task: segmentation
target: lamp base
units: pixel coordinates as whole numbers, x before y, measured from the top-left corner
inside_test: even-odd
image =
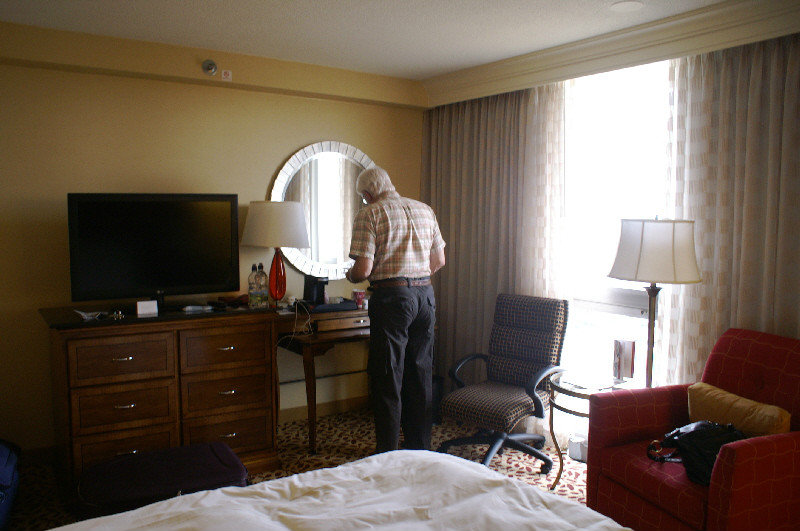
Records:
[[[269,280],[269,294],[272,300],[276,303],[281,300],[282,300],[286,292],[286,274],[284,262],[280,248],[275,248],[275,252],[270,269]]]

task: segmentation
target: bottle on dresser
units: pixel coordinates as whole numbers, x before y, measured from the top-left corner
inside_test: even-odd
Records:
[[[253,308],[257,308],[256,291],[256,286],[255,279],[257,272],[257,265],[252,263],[251,272],[248,277],[248,307],[252,309]]]
[[[263,264],[259,262],[255,278],[255,294],[256,304],[255,308],[267,308],[269,305],[268,282],[268,276],[264,269]]]

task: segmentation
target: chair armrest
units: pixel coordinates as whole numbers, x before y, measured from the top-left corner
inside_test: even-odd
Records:
[[[488,362],[488,356],[481,354],[473,354],[464,357],[457,361],[456,363],[449,371],[450,376],[459,388],[463,388],[466,384],[460,378],[458,375],[459,372],[467,363],[478,360],[483,360],[484,362]]]
[[[536,390],[540,383],[550,376],[554,374],[560,373],[566,370],[558,366],[546,366],[540,370],[526,383],[525,388],[527,393],[534,402],[535,410],[534,415],[539,418],[544,418],[544,405]]]
[[[688,411],[688,384],[651,388],[624,390],[593,394],[589,397],[589,423],[588,444],[590,453],[592,447],[601,448],[616,446],[647,439],[662,439],[666,433],[689,422]]]
[[[800,431],[752,438],[727,444],[722,447],[715,463],[709,488],[707,530],[739,530],[791,528],[797,524],[797,519],[800,515]]]
[[[689,423],[688,410],[688,384],[643,389],[623,390],[593,394],[589,398],[589,419],[587,465],[587,506],[593,509],[597,508],[599,481],[601,469],[601,455],[604,448],[622,445],[638,441],[661,440],[670,430]],[[642,452],[646,451],[643,445]]]

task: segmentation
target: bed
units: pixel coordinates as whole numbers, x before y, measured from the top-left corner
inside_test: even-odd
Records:
[[[123,513],[78,522],[58,529],[64,531],[123,529],[218,530],[324,530],[376,528],[402,530],[452,529],[465,530],[525,529],[548,530],[617,530],[624,529],[608,518],[578,503],[497,473],[477,463],[446,454],[415,450],[400,450],[372,456],[333,468],[321,469],[243,487],[229,487],[181,496]]]

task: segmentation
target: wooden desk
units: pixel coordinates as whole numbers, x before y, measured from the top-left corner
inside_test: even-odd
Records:
[[[314,333],[293,335],[286,348],[302,356],[307,399],[309,438],[309,452],[316,455],[316,391],[315,358],[324,354],[336,345],[341,343],[370,340],[369,320],[366,309],[352,311],[311,314],[311,322]]]

